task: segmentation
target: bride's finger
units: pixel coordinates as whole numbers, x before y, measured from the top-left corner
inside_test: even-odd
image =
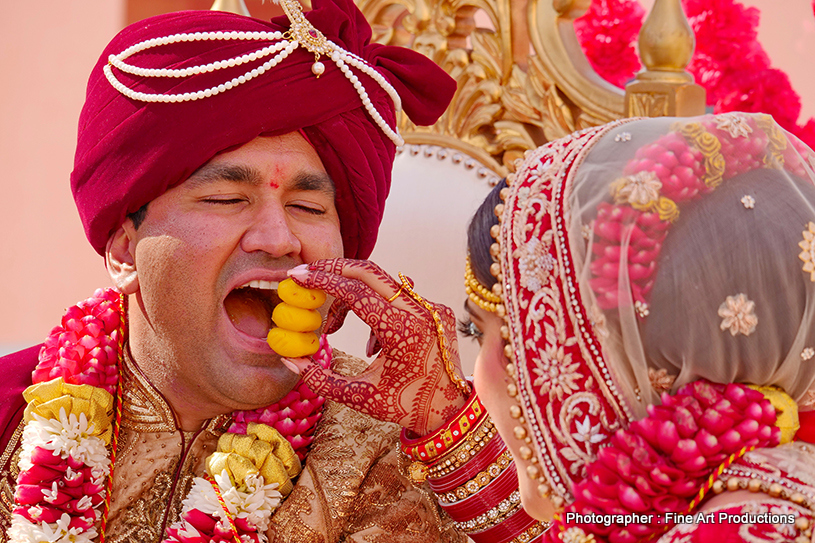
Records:
[[[290,369],[300,374],[302,379],[313,393],[343,404],[364,413],[369,414],[386,421],[397,422],[395,418],[399,416],[398,410],[391,406],[379,389],[379,381],[377,377],[380,373],[382,362],[376,361],[362,374],[352,377],[343,376],[321,366],[310,358],[288,359],[284,358],[280,360]]]
[[[378,330],[383,321],[383,316],[395,309],[393,305],[386,300],[370,286],[361,280],[342,276],[327,272],[299,270],[293,273],[290,269],[290,277],[303,287],[321,290],[341,301],[353,311],[372,329]],[[402,305],[400,309],[406,307]]]
[[[376,292],[385,299],[391,299],[400,289],[400,283],[372,261],[337,258],[338,259],[322,260],[316,261],[308,265],[308,271],[321,271],[361,281],[369,286]],[[294,269],[300,270],[300,267]]]
[[[349,381],[347,377],[337,374],[330,369],[321,367],[320,365],[310,358],[281,358],[281,362],[291,371],[301,376],[302,380],[306,383],[313,393],[335,401],[341,401],[342,397],[341,393]]]

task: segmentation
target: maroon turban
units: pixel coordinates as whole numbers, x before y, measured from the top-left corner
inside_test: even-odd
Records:
[[[329,58],[321,57],[326,71],[317,79],[311,70],[316,57],[301,46],[261,76],[214,96],[194,101],[170,103],[150,103],[132,100],[114,89],[102,71],[109,57],[143,41],[181,33],[206,32],[284,32],[290,27],[287,17],[279,17],[267,22],[219,11],[190,11],[156,16],[128,26],[113,39],[92,71],[80,120],[75,165],[71,178],[73,193],[88,239],[101,255],[111,234],[123,223],[125,217],[183,181],[219,152],[245,144],[260,135],[271,136],[302,130],[316,150],[336,187],[336,201],[346,257],[366,258],[373,249],[390,185],[395,146],[367,113],[355,88]],[[358,55],[387,79],[400,95],[403,109],[416,124],[432,124],[442,114],[455,90],[455,82],[426,57],[406,48],[369,44],[372,29],[351,0],[316,0],[306,18],[330,40],[351,53]],[[238,57],[274,43],[255,40],[201,40],[162,45],[131,55],[126,62],[142,68],[185,68]],[[269,57],[248,64],[180,78],[134,76],[112,68],[116,78],[131,90],[151,94],[173,94],[195,92],[222,84],[265,62]],[[392,128],[395,124],[394,103],[376,81],[354,68],[374,106]]]

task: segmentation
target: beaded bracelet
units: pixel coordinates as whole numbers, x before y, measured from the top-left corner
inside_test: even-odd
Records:
[[[434,432],[426,436],[418,438],[409,438],[407,429],[403,429],[400,437],[402,452],[414,461],[427,463],[451,450],[466,439],[470,430],[476,426],[487,413],[474,390],[465,406],[447,423]]]
[[[477,494],[481,489],[486,487],[493,481],[507,474],[513,474],[510,476],[517,476],[517,471],[508,450],[503,453],[491,464],[487,468],[465,483],[457,488],[446,493],[438,496],[439,501],[442,506],[450,505],[466,499],[473,495]]]
[[[542,536],[549,527],[549,523],[536,521],[530,518],[534,523],[517,536],[510,541],[505,542],[507,543],[533,543],[536,541],[542,541]],[[481,543],[486,540],[471,538],[477,543]],[[518,515],[527,515],[527,513],[522,510]]]
[[[494,436],[496,431],[490,419],[486,416],[466,440],[433,463],[429,464],[421,462],[412,462],[408,469],[412,480],[416,483],[421,483],[430,477],[437,478],[450,472],[467,462],[470,457],[478,453]]]
[[[508,497],[501,501],[494,507],[476,517],[464,522],[455,522],[458,529],[467,533],[479,530],[490,528],[501,523],[514,513],[521,508],[519,491],[515,489]]]
[[[495,543],[499,542],[518,543],[529,543],[542,534],[549,524],[539,522],[529,516],[522,508],[518,508],[515,513],[505,518],[499,523],[481,531],[468,533],[468,536],[476,543]]]
[[[437,478],[449,473],[465,464],[488,444],[497,436],[497,432],[491,420],[492,419],[486,418],[469,437],[466,441],[432,464],[428,466],[427,471],[428,477],[433,478]]]
[[[491,440],[483,449],[473,456],[470,460],[459,466],[453,465],[445,469],[440,476],[432,477],[428,477],[428,481],[432,490],[437,493],[446,493],[466,483],[473,478],[488,465],[498,460],[501,455],[507,451],[506,445],[500,439],[496,434],[495,438]]]

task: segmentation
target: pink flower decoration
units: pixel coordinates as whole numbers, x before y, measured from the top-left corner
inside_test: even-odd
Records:
[[[235,413],[234,421],[228,431],[234,433],[245,434],[248,422],[262,423],[274,428],[290,442],[301,461],[305,460],[309,446],[312,442],[315,428],[321,418],[322,408],[325,402],[324,398],[313,393],[301,379],[294,389],[278,402],[267,407],[249,411],[241,411]],[[313,358],[324,368],[328,368],[332,360],[331,348],[328,344],[327,338],[324,334],[320,339],[320,348]]]
[[[61,377],[66,383],[79,385],[86,384],[102,388],[114,395],[118,376],[117,364],[119,359],[123,332],[121,315],[122,307],[121,294],[113,289],[98,289],[92,297],[68,309],[62,319],[62,325],[54,328],[40,351],[38,364],[33,373],[33,382],[38,383]]]
[[[815,146],[815,119],[810,119],[801,125],[797,123],[801,110],[801,97],[792,87],[786,73],[773,67],[769,57],[758,40],[759,10],[754,7],[746,7],[736,0],[683,0],[684,8],[696,38],[694,55],[687,69],[707,91],[707,102],[717,114],[732,111],[764,113],[772,115],[780,125],[797,136],[811,147]],[[635,50],[637,35],[643,23],[643,9],[633,0],[600,0],[593,2],[587,14],[575,21],[575,30],[588,60],[598,74],[613,85],[623,88],[641,67]]]
[[[585,15],[575,20],[574,24],[576,33],[587,57],[597,73],[607,81],[622,89],[641,67],[635,48],[638,33],[644,17],[644,10],[636,0],[595,0]]]

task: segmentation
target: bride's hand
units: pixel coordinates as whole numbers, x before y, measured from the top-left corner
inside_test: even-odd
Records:
[[[380,352],[366,371],[356,377],[346,377],[323,368],[310,359],[290,359],[311,389],[316,393],[384,421],[396,423],[420,435],[428,434],[441,426],[465,404],[466,381],[462,380],[456,335],[455,316],[447,306],[420,301],[416,295],[411,295],[412,284],[407,278],[400,284],[372,262],[344,259],[319,261],[290,271],[290,276],[304,287],[322,290],[336,298],[329,311],[324,332],[331,333],[339,329],[348,311],[353,311],[371,328],[372,334],[368,346],[368,357]],[[444,355],[440,347],[439,324],[443,329]],[[453,376],[445,370],[445,358]]]

